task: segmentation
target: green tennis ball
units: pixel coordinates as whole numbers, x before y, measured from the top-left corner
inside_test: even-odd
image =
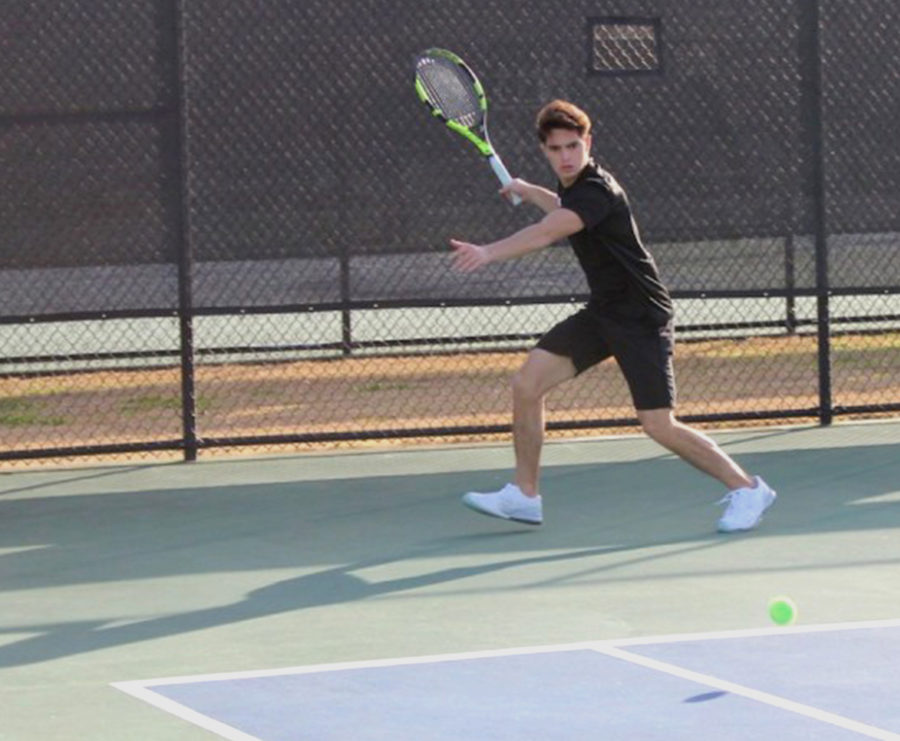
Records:
[[[787,625],[793,623],[797,616],[797,608],[794,602],[788,597],[781,596],[773,598],[769,601],[768,609],[771,620],[778,625]]]

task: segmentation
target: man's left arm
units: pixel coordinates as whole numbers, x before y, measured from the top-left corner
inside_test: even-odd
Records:
[[[512,259],[543,248],[584,229],[584,222],[575,212],[564,208],[558,208],[545,216],[541,221],[527,227],[505,238],[486,245],[478,245],[456,240],[449,240],[455,252],[454,267],[464,272],[471,272],[491,263]]]

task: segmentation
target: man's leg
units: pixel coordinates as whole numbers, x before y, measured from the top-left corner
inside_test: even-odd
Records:
[[[516,462],[516,470],[514,482],[526,496],[535,497],[539,492],[539,479],[540,457],[544,436],[544,397],[552,388],[575,376],[576,370],[570,358],[536,348],[529,353],[526,361],[512,379],[513,407],[513,437]]]
[[[515,375],[512,380],[514,444],[516,459],[515,480],[498,491],[486,493],[468,492],[462,499],[464,505],[482,514],[537,526],[543,522],[542,501],[538,491],[539,468],[544,429],[543,402],[545,394],[555,386],[575,375],[575,368],[570,358],[537,348],[532,350],[523,366]]]
[[[700,470],[719,480],[730,490],[752,487],[756,484],[754,479],[750,476],[708,436],[676,420],[671,409],[637,410],[637,416],[646,434],[654,440]]]
[[[646,433],[656,441],[699,469],[722,482],[731,491],[719,502],[728,505],[717,525],[720,532],[735,532],[753,529],[760,521],[763,515],[774,503],[777,495],[761,478],[750,476],[736,463],[708,436],[683,424],[675,419],[671,409],[638,410],[638,416]]]

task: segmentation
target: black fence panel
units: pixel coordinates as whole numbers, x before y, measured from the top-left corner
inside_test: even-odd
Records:
[[[498,198],[496,179],[471,146],[432,119],[412,91],[412,55],[432,45],[456,50],[479,73],[488,93],[491,137],[513,174],[553,187],[532,127],[536,110],[553,97],[572,99],[593,117],[595,155],[627,187],[642,233],[677,301],[680,415],[706,422],[891,414],[900,410],[900,256],[900,80],[894,71],[900,6],[890,0],[758,0],[643,0],[398,3],[387,0],[95,0],[9,0],[0,19],[0,157],[0,460],[72,454],[180,450],[188,459],[205,447],[505,434],[509,429],[507,380],[537,336],[585,300],[585,280],[565,244],[467,276],[451,270],[447,240],[489,241],[529,224],[539,215]],[[614,366],[603,366],[553,395],[548,416],[551,429],[596,429],[634,424],[629,395]]]

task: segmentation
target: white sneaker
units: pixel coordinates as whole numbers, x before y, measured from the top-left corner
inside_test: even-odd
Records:
[[[724,532],[743,531],[753,529],[760,521],[765,511],[773,505],[776,499],[776,492],[767,485],[758,475],[755,479],[756,485],[752,488],[739,488],[728,493],[719,503],[728,505],[724,513],[718,522],[718,532]]]
[[[540,496],[529,497],[522,493],[518,486],[510,483],[499,491],[488,493],[469,492],[462,497],[463,504],[473,510],[485,515],[532,525],[542,525],[542,501]]]

